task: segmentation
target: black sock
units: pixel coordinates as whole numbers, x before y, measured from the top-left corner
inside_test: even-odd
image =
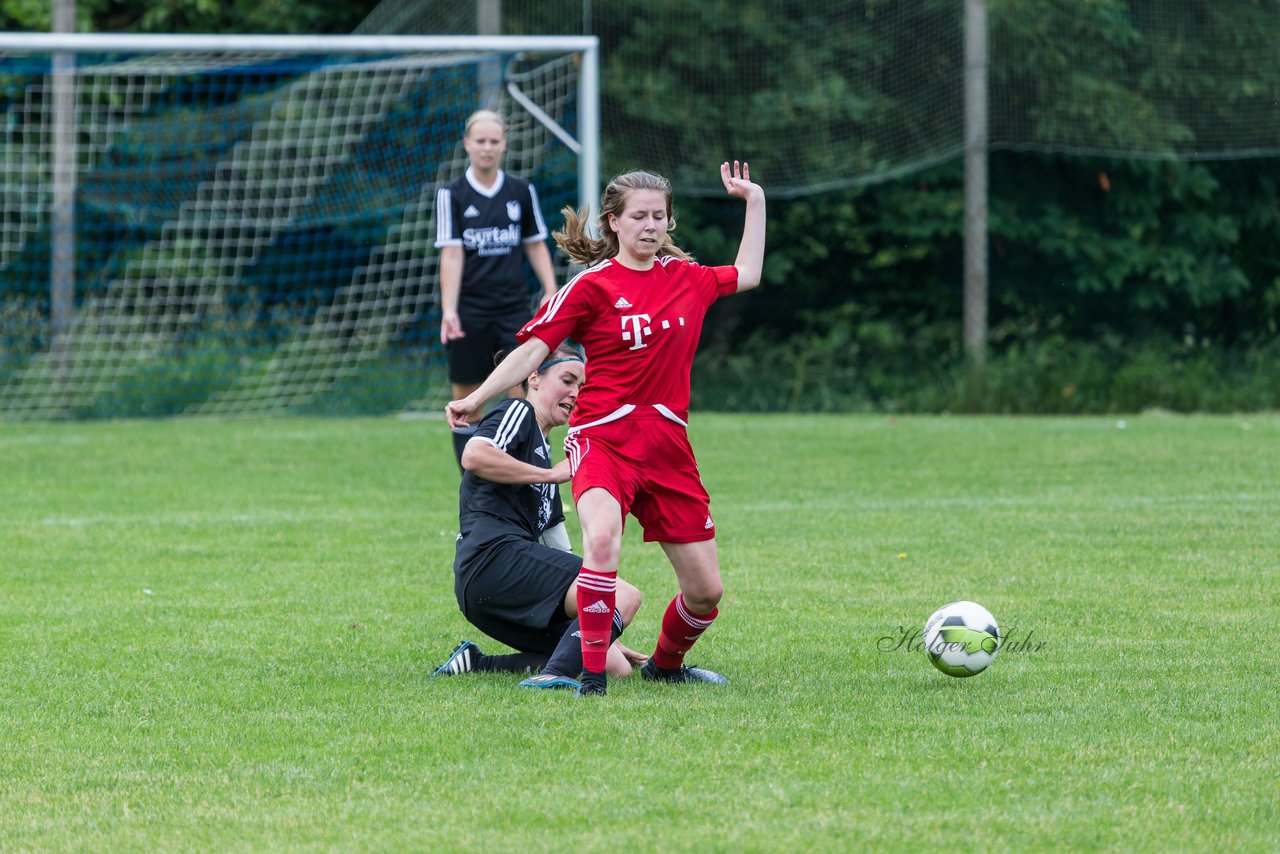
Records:
[[[576,679],[583,670],[578,620],[575,618],[566,629],[542,672]],[[610,643],[616,641],[622,633],[624,628],[620,614],[615,610]]]
[[[460,471],[463,471],[462,464],[462,455],[466,444],[475,432],[475,428],[473,427],[461,428],[456,429],[451,432],[456,460]]]
[[[479,655],[475,662],[474,668],[475,672],[506,672],[530,674],[539,672],[547,663],[547,656],[537,653],[514,653],[501,655]]]

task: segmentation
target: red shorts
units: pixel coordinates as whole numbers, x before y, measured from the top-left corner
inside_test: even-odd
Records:
[[[641,524],[646,542],[684,543],[705,541],[715,538],[715,527],[709,512],[709,496],[701,481],[696,460],[688,440],[686,428],[646,406],[620,419],[571,432],[564,442],[573,472],[572,490],[576,502],[587,489],[604,488],[620,503],[624,518],[630,512]]]

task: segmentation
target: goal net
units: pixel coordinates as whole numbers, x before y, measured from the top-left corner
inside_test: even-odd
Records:
[[[44,37],[27,35],[0,48],[0,174],[0,418],[37,418],[301,412],[376,412],[441,405],[448,389],[438,337],[434,188],[467,168],[460,142],[465,117],[482,105],[498,109],[509,121],[508,169],[534,181],[549,222],[562,207],[595,196],[595,132],[590,106],[595,39],[575,38]]]

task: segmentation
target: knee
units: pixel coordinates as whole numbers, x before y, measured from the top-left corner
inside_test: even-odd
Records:
[[[616,610],[621,614],[624,625],[630,625],[642,605],[643,599],[641,591],[630,583],[619,579],[617,583],[616,598]]]
[[[696,615],[707,614],[716,609],[724,594],[724,588],[719,578],[706,580],[689,586],[691,588],[682,591],[685,606]]]
[[[584,564],[590,568],[603,571],[616,571],[619,559],[621,546],[621,534],[615,535],[611,530],[597,533],[588,534],[584,531],[583,552]]]
[[[612,650],[606,661],[606,672],[609,677],[616,678],[624,678],[631,675],[633,667],[626,658],[621,654],[613,655]]]

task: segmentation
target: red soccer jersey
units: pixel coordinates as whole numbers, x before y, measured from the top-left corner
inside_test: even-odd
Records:
[[[522,342],[535,335],[553,349],[568,336],[582,344],[587,356],[587,381],[579,395],[570,427],[585,425],[607,418],[625,406],[660,405],[687,422],[690,393],[690,374],[706,311],[719,297],[737,292],[737,271],[735,266],[709,267],[668,256],[657,259],[649,271],[635,271],[610,258],[582,272],[556,294],[516,336]]]

